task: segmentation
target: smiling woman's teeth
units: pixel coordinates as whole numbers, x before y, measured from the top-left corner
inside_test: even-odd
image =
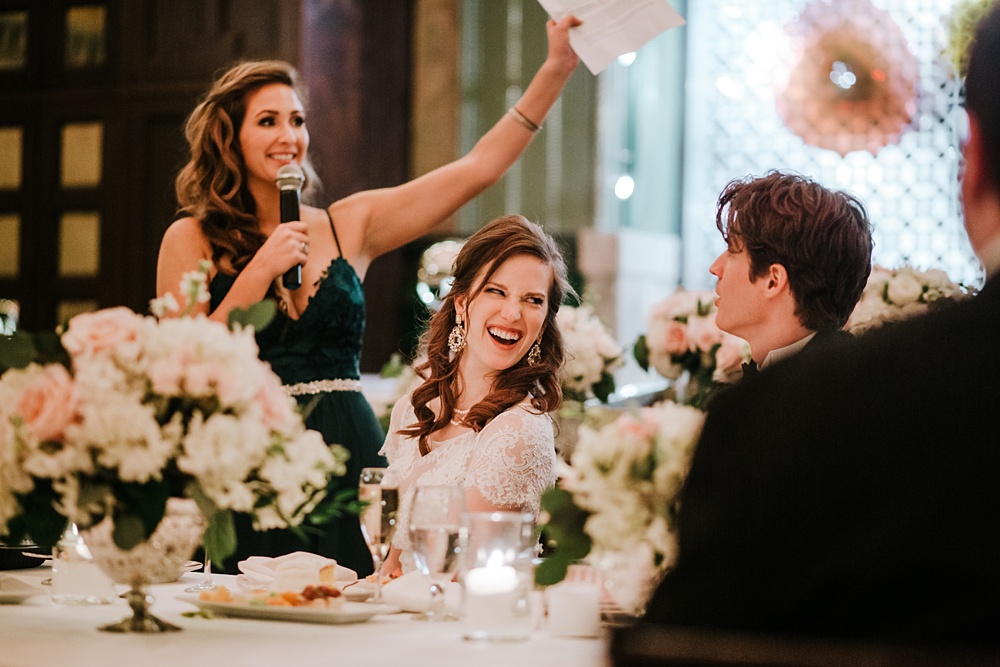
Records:
[[[513,332],[509,332],[491,328],[488,331],[492,337],[501,343],[509,345],[517,342],[521,337],[519,333]]]

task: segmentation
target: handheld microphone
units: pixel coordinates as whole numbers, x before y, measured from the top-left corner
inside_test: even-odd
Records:
[[[276,184],[279,190],[280,202],[280,221],[283,223],[300,219],[300,192],[305,180],[304,172],[297,164],[286,164],[279,168],[276,179]],[[302,267],[300,263],[285,272],[282,280],[285,288],[289,290],[296,290],[301,286],[302,278]]]

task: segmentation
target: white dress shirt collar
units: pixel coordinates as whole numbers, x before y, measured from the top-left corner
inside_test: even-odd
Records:
[[[758,365],[759,369],[763,370],[773,364],[781,360],[792,356],[800,351],[817,333],[813,332],[803,338],[789,345],[769,351]]]

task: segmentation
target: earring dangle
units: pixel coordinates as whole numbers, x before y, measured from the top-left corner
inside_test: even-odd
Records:
[[[455,325],[449,334],[447,343],[450,352],[454,355],[461,351],[466,345],[466,334],[461,322],[460,318],[456,317],[456,323]]]
[[[541,350],[540,346],[541,336],[539,337],[530,349],[527,358],[528,365],[534,366],[541,360]]]

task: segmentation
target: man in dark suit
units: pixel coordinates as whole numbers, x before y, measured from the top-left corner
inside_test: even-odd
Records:
[[[966,231],[988,277],[979,295],[950,309],[878,330],[809,355],[800,355],[719,396],[711,406],[682,497],[679,521],[679,559],[653,596],[643,626],[722,630],[828,640],[901,643],[941,647],[1000,646],[1000,291],[1000,7],[995,7],[980,25],[965,85],[970,124],[962,186]]]
[[[720,329],[748,341],[754,361],[743,369],[748,375],[798,353],[816,337],[823,338],[842,329],[861,296],[871,269],[872,234],[866,211],[861,202],[849,194],[830,190],[804,176],[773,171],[762,177],[733,180],[726,186],[717,203],[716,224],[728,246],[708,269],[717,278],[716,323]]]

